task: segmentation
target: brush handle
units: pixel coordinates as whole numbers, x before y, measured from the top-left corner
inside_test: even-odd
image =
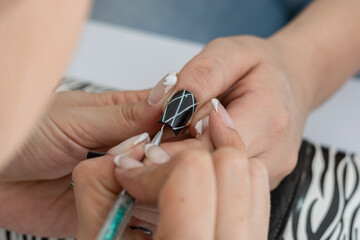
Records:
[[[129,221],[136,201],[134,198],[127,194],[124,189],[118,196],[111,209],[105,221],[96,238],[96,240],[116,240],[120,239]]]

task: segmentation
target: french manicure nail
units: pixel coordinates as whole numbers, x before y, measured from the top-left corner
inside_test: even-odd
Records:
[[[211,101],[213,106],[214,106],[215,111],[219,114],[221,118],[225,125],[231,128],[235,129],[235,125],[230,116],[226,110],[223,106],[219,101],[218,99],[214,98]]]
[[[120,154],[130,149],[134,146],[142,142],[150,142],[149,134],[145,132],[141,134],[130,138],[124,141],[118,145],[112,148],[107,152],[110,154],[115,155]]]
[[[212,104],[216,112],[218,113],[218,107],[219,103],[220,103],[218,99],[214,98],[212,99],[211,100]]]
[[[201,136],[203,132],[205,132],[208,127],[209,123],[209,116],[207,116],[197,122],[195,125],[196,137],[197,138]]]
[[[165,76],[162,80],[160,80],[152,90],[148,99],[148,103],[151,105],[155,105],[156,104],[161,100],[164,95],[168,93],[170,89],[171,89],[176,85],[177,81],[177,72],[170,72],[169,74]]]
[[[166,106],[164,111],[158,122],[162,123],[170,127],[174,132],[177,136],[185,126],[192,116],[195,111],[197,103],[195,96],[190,92],[185,89],[179,91],[175,94],[172,97]]]
[[[144,164],[132,158],[126,156],[120,155],[119,155],[114,158],[114,162],[116,166],[121,168],[124,169],[129,169],[133,168],[142,167],[143,165]]]
[[[154,144],[146,144],[145,147],[145,155],[149,161],[153,162],[154,163],[161,164],[167,162],[170,158],[168,154],[160,147]]]

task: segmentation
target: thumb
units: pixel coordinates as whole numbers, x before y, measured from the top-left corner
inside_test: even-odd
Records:
[[[114,176],[114,171],[113,156],[104,156],[102,157],[83,161],[77,165],[73,172],[72,177],[74,184],[74,192],[75,196],[78,221],[77,239],[95,239],[95,238],[107,215],[112,203],[115,201],[117,194],[121,189]]]
[[[71,107],[52,113],[50,118],[59,129],[74,142],[88,149],[101,149],[107,147],[111,147],[124,140],[147,131],[150,135],[154,134],[160,129],[161,125],[157,122],[161,114],[161,106],[156,105],[152,106],[144,99],[143,101],[124,104],[99,106],[89,106]]]

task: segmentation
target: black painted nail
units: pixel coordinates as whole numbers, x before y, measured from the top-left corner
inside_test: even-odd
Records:
[[[88,159],[100,157],[106,155],[106,153],[104,153],[93,151],[88,151],[86,159]]]
[[[130,226],[130,228],[136,230],[140,230],[149,235],[152,236],[152,232],[148,229],[144,227],[138,227]]]
[[[174,131],[175,135],[178,135],[188,122],[195,111],[197,103],[196,99],[192,93],[186,90],[182,90],[178,92],[171,98],[158,122],[165,124],[170,127]]]

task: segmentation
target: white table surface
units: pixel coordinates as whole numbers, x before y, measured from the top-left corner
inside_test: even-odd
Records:
[[[121,89],[142,89],[151,87],[167,73],[174,70],[178,72],[185,63],[201,50],[201,44],[133,30],[105,24],[93,21],[89,21],[86,25],[83,35],[66,75],[71,77]],[[360,153],[360,81],[351,80],[326,103],[311,114],[306,125],[304,136],[308,139],[318,143]]]

